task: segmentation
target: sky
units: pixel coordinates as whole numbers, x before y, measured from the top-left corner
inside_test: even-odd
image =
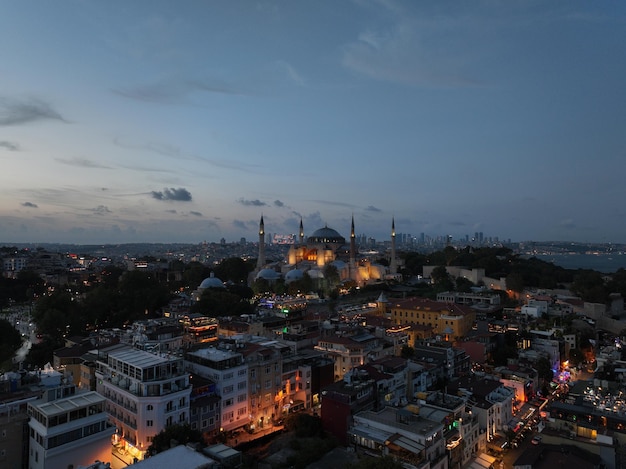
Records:
[[[479,232],[503,240],[626,243],[626,2],[575,0],[396,1],[392,0],[174,1],[0,0],[0,244],[45,242],[87,244],[150,242],[257,241],[260,216],[264,218],[266,233],[297,233],[301,218],[306,236],[326,225],[348,238],[352,216],[357,234],[389,240],[393,218],[397,233],[459,238]]]

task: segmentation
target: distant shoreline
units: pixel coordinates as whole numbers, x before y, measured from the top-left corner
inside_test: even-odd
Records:
[[[533,257],[548,262],[567,269],[589,269],[604,273],[614,273],[621,268],[626,268],[626,254],[618,253],[594,254],[571,254],[539,254],[532,256],[523,256],[528,258]]]

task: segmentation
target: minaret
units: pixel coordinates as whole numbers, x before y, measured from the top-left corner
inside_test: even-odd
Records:
[[[352,280],[357,280],[356,271],[356,244],[354,222],[354,218],[352,214],[351,228],[350,237],[350,255],[349,264],[350,276]]]
[[[397,273],[396,252],[396,241],[395,224],[395,220],[392,216],[392,220],[391,243],[391,257],[389,266],[390,272],[393,275]]]
[[[299,234],[299,243],[301,246],[304,245],[304,233],[302,217],[300,221]]]
[[[259,249],[257,263],[257,269],[262,269],[266,263],[265,256],[265,240],[264,223],[263,216],[261,216],[259,230]]]

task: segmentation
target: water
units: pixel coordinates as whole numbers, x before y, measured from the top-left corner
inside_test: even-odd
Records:
[[[549,262],[567,269],[590,269],[604,273],[613,273],[622,268],[626,269],[626,254],[614,253],[605,255],[581,254],[563,254],[535,255],[536,258]]]

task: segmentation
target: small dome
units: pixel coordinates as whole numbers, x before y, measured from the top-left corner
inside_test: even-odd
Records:
[[[290,271],[285,275],[285,282],[286,284],[302,279],[304,275],[303,271],[299,269],[294,269]]]
[[[279,279],[280,278],[280,274],[274,270],[272,269],[267,268],[259,271],[255,278],[256,279],[275,280]]]
[[[333,266],[340,272],[344,269],[348,267],[347,263],[341,260],[336,260],[330,263],[332,264],[329,264]]]
[[[211,272],[210,277],[207,278],[203,280],[198,288],[200,289],[215,288],[225,288],[225,286],[221,279],[215,277],[213,272]]]
[[[342,245],[346,243],[345,238],[342,236],[335,230],[326,226],[325,227],[317,230],[310,236],[308,238],[308,243],[327,243],[338,244]]]

